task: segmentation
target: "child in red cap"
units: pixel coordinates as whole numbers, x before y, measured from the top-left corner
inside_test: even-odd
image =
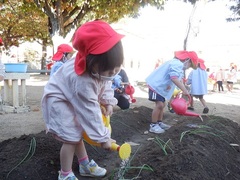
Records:
[[[62,44],[58,46],[57,51],[53,56],[52,59],[54,61],[56,61],[51,68],[51,70],[50,75],[51,75],[57,71],[64,63],[72,57],[73,53],[73,49],[70,45],[66,44]]]
[[[166,104],[166,100],[170,100],[173,94],[174,90],[176,86],[181,89],[184,95],[189,95],[189,93],[182,82],[182,78],[184,77],[184,70],[185,70],[191,67],[196,68],[198,58],[196,53],[193,51],[175,51],[175,57],[171,60],[167,61],[156,69],[147,77],[146,81],[149,88],[149,100],[155,102],[155,108],[153,109],[150,127],[149,131],[153,133],[164,133],[170,126],[162,122],[163,118],[163,111]]]
[[[75,33],[73,39],[73,46],[77,51],[76,57],[69,60],[51,77],[48,83],[45,87],[42,103],[43,116],[46,124],[47,132],[51,133],[59,140],[63,143],[60,154],[61,169],[58,180],[77,179],[72,170],[72,165],[74,154],[77,156],[79,164],[79,171],[81,176],[102,177],[106,175],[106,169],[99,167],[93,160],[89,160],[84,144],[82,135],[85,130],[89,138],[96,142],[101,144],[102,148],[110,150],[111,144],[116,141],[110,138],[110,130],[104,126],[102,118],[102,113],[107,116],[113,114],[113,107],[118,103],[114,96],[114,92],[111,86],[113,77],[120,71],[123,60],[123,49],[121,40],[124,36],[113,30],[110,25],[102,21],[98,20],[83,24]],[[100,105],[105,107],[105,112],[101,111]]]
[[[199,99],[203,106],[204,107],[203,112],[204,114],[208,113],[209,109],[206,104],[206,102],[204,99],[204,95],[208,94],[207,93],[207,87],[208,75],[206,71],[206,67],[203,60],[199,58],[198,61],[198,66],[196,70],[192,70],[189,75],[187,81],[187,85],[190,85],[190,92],[191,96],[190,105],[188,108],[190,110],[194,110],[193,103],[194,105],[193,98],[194,97],[198,99]]]

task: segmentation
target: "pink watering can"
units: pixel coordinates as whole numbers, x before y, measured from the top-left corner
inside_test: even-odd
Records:
[[[179,115],[190,116],[196,116],[201,118],[202,117],[198,114],[194,112],[190,111],[187,110],[189,103],[190,102],[187,102],[184,98],[180,97],[180,94],[178,94],[171,102],[171,106],[175,113]],[[189,101],[191,100],[191,97],[188,97]]]
[[[128,84],[126,88],[125,89],[125,93],[129,95],[132,103],[135,103],[136,101],[135,97],[134,99],[133,97],[133,93],[134,95],[135,90],[133,86],[129,84],[129,86]]]

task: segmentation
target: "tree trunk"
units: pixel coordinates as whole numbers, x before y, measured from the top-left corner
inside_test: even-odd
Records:
[[[189,37],[190,31],[192,27],[192,18],[193,18],[197,5],[196,7],[196,3],[194,3],[192,11],[190,15],[187,27],[186,35],[184,40],[183,49],[183,50],[187,50],[188,39]]]
[[[41,66],[41,70],[45,70],[46,69],[46,65],[47,53],[47,39],[43,39],[42,46],[42,53]],[[43,74],[45,73],[40,73]]]

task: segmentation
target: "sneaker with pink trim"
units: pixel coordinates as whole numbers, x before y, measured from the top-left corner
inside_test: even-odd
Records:
[[[102,177],[106,175],[107,170],[98,166],[95,162],[96,161],[92,160],[85,166],[84,166],[80,164],[79,167],[79,171],[81,176],[97,177]]]
[[[71,173],[70,173],[66,176],[61,175],[61,174],[60,170],[59,173],[58,180],[78,180],[72,171]]]

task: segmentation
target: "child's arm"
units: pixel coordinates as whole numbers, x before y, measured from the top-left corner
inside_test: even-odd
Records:
[[[185,87],[183,83],[177,78],[173,78],[171,79],[174,84],[180,89],[182,90],[183,94],[184,95],[185,95],[189,96],[189,92],[188,91]]]
[[[105,115],[110,115],[111,117],[113,110],[113,106],[114,106],[117,104],[117,100],[118,99],[114,98],[114,91],[111,86],[111,82],[109,81],[110,82],[105,82],[105,84],[102,90],[100,91],[102,92],[99,96],[100,99],[99,100],[100,104],[104,106],[106,110],[106,111],[102,113]]]
[[[127,82],[121,82],[121,85],[129,85],[131,83]]]
[[[104,108],[101,107],[102,114],[106,116],[111,116],[113,112],[113,105],[105,105],[103,106]]]
[[[191,71],[187,79],[186,84],[188,85],[192,84],[192,77],[193,71]]]

